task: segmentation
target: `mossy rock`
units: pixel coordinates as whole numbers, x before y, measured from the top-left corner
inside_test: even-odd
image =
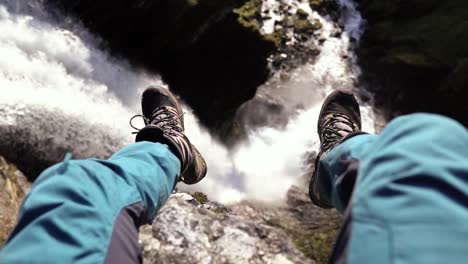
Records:
[[[233,12],[239,16],[238,20],[241,25],[254,31],[260,33],[261,29],[262,22],[261,11],[262,1],[260,0],[252,0],[248,1],[243,5],[239,8],[233,10]]]
[[[310,233],[298,234],[294,240],[296,247],[307,257],[316,260],[317,263],[328,263],[331,253],[334,244],[337,236],[337,231],[331,231],[327,232],[318,232]]]
[[[309,18],[309,14],[304,10],[300,8],[296,11],[296,17],[299,19],[307,19]]]
[[[338,19],[340,15],[339,12],[340,6],[339,8],[338,1],[334,0],[309,0],[309,4],[312,9],[323,15],[325,15],[333,17],[333,19]]]
[[[17,214],[24,197],[30,186],[23,174],[12,164],[8,162],[2,157],[0,157],[0,187],[2,191],[0,195],[0,248],[6,240],[16,224]]]
[[[435,63],[429,59],[426,55],[422,54],[413,53],[397,52],[399,53],[392,55],[387,56],[389,57],[382,58],[382,62],[390,64],[403,64],[410,65],[416,67],[430,67]]]
[[[212,211],[218,214],[226,214],[230,213],[230,210],[228,208],[224,207],[216,207],[218,208],[214,208]]]
[[[463,0],[442,1],[430,0],[413,0],[397,1],[375,0],[360,0],[361,9],[364,16],[368,21],[368,26],[358,50],[359,62],[363,71],[362,80],[365,85],[365,89],[373,94],[376,107],[389,119],[397,115],[416,112],[432,112],[450,116],[468,126],[468,116],[464,115],[467,109],[465,101],[458,98],[467,98],[468,94],[465,63],[468,57],[468,2]]]
[[[273,218],[266,221],[269,225],[278,227],[285,231],[295,244],[298,250],[302,252],[307,257],[314,260],[319,264],[323,264],[327,263],[331,255],[335,242],[337,238],[341,221],[337,221],[331,218],[329,223],[316,230],[312,230],[304,229],[304,227],[294,223],[290,223],[284,219]]]
[[[208,202],[209,201],[207,195],[201,192],[194,192],[196,193],[192,193],[191,196],[197,201],[201,204],[204,204]]]

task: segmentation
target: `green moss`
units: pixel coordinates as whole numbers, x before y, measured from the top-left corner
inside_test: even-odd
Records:
[[[291,17],[285,16],[281,22],[283,27],[280,29],[275,29],[275,31],[271,33],[262,35],[264,39],[274,44],[278,49],[284,43],[288,41],[289,39],[285,32],[284,28],[293,28],[296,34],[305,34],[305,37],[310,37],[315,30],[320,29],[322,25],[319,20],[310,21],[308,13],[304,10],[299,8],[296,12],[294,16]],[[241,25],[256,32],[261,32],[262,23],[263,19],[269,19],[266,17],[262,18],[261,13],[262,0],[250,0],[239,8],[233,10],[233,12],[239,16],[238,20]],[[316,1],[315,4],[322,3],[322,1]]]
[[[309,16],[309,14],[304,10],[300,8],[296,11],[296,16],[300,19],[307,19]]]
[[[261,26],[261,9],[262,1],[260,0],[251,0],[249,1],[248,1],[243,5],[239,8],[233,10],[233,12],[239,16],[238,20],[241,25],[256,32],[260,32]]]
[[[302,9],[298,9],[293,19],[293,23],[294,29],[296,33],[311,33],[316,30],[321,28],[323,26],[322,25],[319,20],[315,19],[312,23],[309,19],[309,16],[307,12],[306,12]]]
[[[198,0],[187,0],[188,5],[192,7],[198,5]]]
[[[320,6],[323,2],[322,0],[309,0],[309,4],[313,7],[316,6]]]
[[[314,30],[317,30],[322,28],[323,26],[321,22],[319,21],[321,20],[315,19],[312,24],[314,28]]]
[[[201,204],[206,204],[208,201],[209,203],[208,197],[207,195],[201,192],[196,192],[191,194],[192,197]],[[230,212],[230,210],[226,207],[220,204],[217,204],[217,206],[210,206],[209,209],[211,211],[218,214],[225,214]]]
[[[296,19],[294,22],[294,27],[295,31],[300,33],[309,31],[313,29],[313,27],[312,23],[308,20]]]
[[[264,35],[264,39],[268,41],[273,43],[276,47],[279,47],[283,41],[284,40],[283,36],[285,35],[281,32],[279,31],[275,31],[269,34],[266,34]]]
[[[298,234],[294,240],[296,247],[307,257],[314,259],[318,263],[327,263],[331,253],[337,234],[334,230],[333,232],[320,232],[312,233]]]
[[[422,68],[431,67],[431,65],[433,65],[429,58],[422,54],[412,53],[407,53],[401,52],[403,53],[399,53],[391,55],[383,59],[384,62],[392,64],[393,63],[402,63],[408,65],[419,67],[424,67]]]
[[[323,264],[327,263],[332,251],[341,223],[341,221],[333,220],[329,222],[329,225],[323,227],[312,231],[305,229],[301,226],[278,219],[270,219],[266,222],[271,226],[275,226],[286,232],[293,241],[297,249],[303,253],[307,257],[315,260],[317,264]]]
[[[204,204],[208,202],[208,199],[207,195],[201,192],[196,192],[190,195],[192,196],[192,197],[199,202],[199,203]]]
[[[390,47],[386,52],[396,54],[403,50],[407,53],[416,53],[423,54],[428,60],[453,67],[457,65],[460,57],[468,57],[468,21],[465,20],[468,15],[468,2],[461,0],[457,0],[442,2],[432,2],[425,7],[426,12],[415,15],[405,19],[401,19],[402,14],[395,15],[398,11],[398,5],[391,1],[376,0],[366,5],[364,4],[368,16],[373,17],[380,17],[384,12],[388,18],[379,19],[380,22],[373,25],[368,33],[371,41],[383,42]],[[420,6],[421,1],[411,0],[408,4]],[[415,62],[414,58],[410,59],[404,58],[407,62]]]
[[[229,210],[225,207],[218,207],[212,210],[212,211],[218,214],[224,214],[229,213]]]
[[[466,102],[460,98],[466,98],[467,67],[463,66],[463,61],[468,59],[468,1],[462,0],[441,1],[437,0],[411,0],[399,1],[377,0],[361,0],[360,4],[363,15],[368,20],[368,28],[363,37],[358,51],[363,72],[362,78],[364,82],[370,84],[366,89],[372,92],[376,108],[384,114],[385,118],[392,118],[402,113],[423,112],[432,112],[450,116],[467,125],[468,119],[466,115]]]

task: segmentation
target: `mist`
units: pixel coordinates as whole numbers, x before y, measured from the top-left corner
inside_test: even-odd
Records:
[[[29,163],[58,162],[68,152],[72,152],[75,158],[107,157],[122,147],[135,141],[128,123],[131,117],[140,112],[140,96],[145,87],[152,85],[164,85],[159,76],[133,67],[123,59],[113,57],[106,51],[99,48],[100,42],[71,18],[51,16],[39,2],[29,6],[25,1],[8,1],[0,5],[0,69],[0,132],[2,136],[0,152],[17,158],[16,163],[29,158]],[[303,173],[305,153],[318,150],[318,137],[316,133],[316,124],[321,102],[328,93],[337,88],[351,90],[358,72],[348,58],[353,56],[350,46],[350,36],[345,31],[339,39],[330,37],[332,28],[336,26],[328,18],[321,18],[324,25],[323,33],[326,40],[321,48],[322,52],[315,63],[305,65],[295,70],[288,81],[272,80],[259,89],[259,94],[266,91],[276,96],[294,111],[284,127],[257,127],[249,130],[247,138],[235,148],[229,149],[218,142],[201,126],[190,108],[184,105],[187,135],[205,157],[208,165],[208,174],[202,182],[193,186],[178,184],[180,190],[205,192],[211,199],[226,203],[238,202],[244,199],[275,203],[282,200],[290,186],[296,182]],[[373,132],[372,114],[368,108],[363,108],[364,128]],[[253,115],[256,109],[250,109]],[[30,151],[31,155],[22,155]]]

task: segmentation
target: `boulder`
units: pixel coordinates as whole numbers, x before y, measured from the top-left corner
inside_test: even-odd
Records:
[[[18,105],[14,110],[20,113],[13,118],[12,123],[0,123],[0,133],[2,136],[0,143],[0,154],[13,163],[25,174],[29,181],[33,182],[39,175],[44,170],[52,165],[62,161],[67,153],[71,153],[74,159],[99,158],[104,160],[123,147],[127,139],[122,137],[116,130],[111,127],[101,125],[97,126],[91,123],[87,122],[79,116],[67,115],[53,109],[46,109],[40,106],[33,105],[26,107]],[[6,110],[11,106],[6,106]]]
[[[343,218],[334,210],[325,210],[317,207],[311,203],[306,189],[294,185],[288,193],[286,202],[282,201],[277,204],[263,204],[247,201],[227,206],[209,200],[207,196],[201,193],[195,193],[191,195],[184,193],[177,193],[172,196],[159,212],[152,226],[143,226],[140,233],[140,241],[146,263],[327,263]]]
[[[284,231],[246,218],[232,213],[219,213],[194,205],[189,196],[185,194],[177,194],[172,196],[160,211],[152,226],[143,227],[139,237],[143,248],[145,263],[279,263],[314,263],[312,259],[307,259],[296,247]]]

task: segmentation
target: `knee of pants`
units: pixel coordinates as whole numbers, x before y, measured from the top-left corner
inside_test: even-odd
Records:
[[[468,194],[468,188],[466,158],[468,154],[468,132],[462,125],[451,119],[441,116],[430,114],[414,114],[396,118],[387,126],[373,145],[367,156],[361,163],[357,185],[359,191],[355,192],[354,199],[355,210],[364,212],[369,210],[384,217],[394,217],[386,212],[400,211],[409,204],[421,206],[426,205],[434,206],[445,200],[465,200],[458,198]],[[439,195],[443,198],[436,199]],[[453,201],[450,205],[454,205]]]
[[[373,145],[369,154],[361,164],[350,212],[352,219],[350,250],[350,262],[359,263],[368,258],[369,252],[373,252],[372,257],[383,263],[388,263],[394,259],[403,263],[440,263],[444,261],[451,263],[466,263],[466,254],[462,247],[458,247],[467,233],[466,224],[468,217],[466,202],[468,198],[468,167],[465,160],[468,155],[468,134],[466,128],[452,119],[432,114],[413,114],[396,118],[387,126]]]
[[[399,117],[390,122],[381,134],[383,140],[388,139],[396,144],[401,143],[405,145],[401,147],[411,148],[411,146],[425,144],[429,144],[433,146],[437,146],[448,147],[448,146],[464,144],[468,143],[468,135],[465,127],[453,119],[440,115],[425,113],[418,113]],[[412,140],[400,140],[403,138],[409,138]]]

